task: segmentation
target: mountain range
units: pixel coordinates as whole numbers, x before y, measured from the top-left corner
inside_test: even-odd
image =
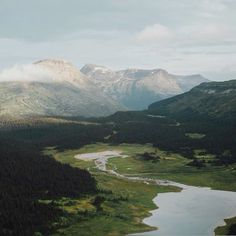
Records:
[[[208,80],[199,74],[183,76],[170,74],[166,70],[160,69],[147,70],[141,69],[131,69],[115,71],[111,70],[107,67],[88,64],[84,66],[80,71],[93,80],[96,84],[104,93],[125,106],[130,109],[135,110],[141,110],[147,108],[151,103],[185,92],[197,85],[203,82],[207,82]]]
[[[0,101],[1,105],[0,110],[0,115],[11,116],[30,116],[34,115],[69,116],[101,116],[110,114],[118,110],[124,110],[125,108],[117,102],[106,96],[103,92],[99,90],[93,82],[79,71],[78,69],[68,62],[59,60],[42,60],[31,65],[30,72],[25,69],[23,75],[30,78],[26,80],[14,80],[14,78],[8,81],[1,81],[0,86]],[[24,75],[28,73],[28,76]]]
[[[133,110],[135,109],[140,110],[145,108],[152,103],[184,92],[199,84],[208,80],[200,75],[181,76],[169,74],[167,71],[160,69],[149,70],[137,69],[130,69],[117,71],[113,71],[105,67],[88,64],[80,70],[70,63],[64,60],[46,59],[31,64],[11,68],[0,73],[0,116],[14,116],[12,117],[25,116],[43,115],[50,116],[83,116],[87,117],[94,116],[105,116],[113,113],[117,111]]]

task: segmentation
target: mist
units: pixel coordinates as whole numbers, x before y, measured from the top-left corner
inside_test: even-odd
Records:
[[[55,77],[52,72],[51,72],[47,69],[35,64],[25,64],[23,65],[16,65],[10,68],[5,69],[0,71],[0,82],[8,82],[19,81],[26,82],[33,81],[49,83],[55,81]]]

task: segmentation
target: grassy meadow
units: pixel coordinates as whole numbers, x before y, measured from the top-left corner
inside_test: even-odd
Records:
[[[94,196],[85,196],[80,199],[61,199],[57,201],[58,206],[65,211],[67,217],[64,219],[66,227],[60,229],[52,236],[67,235],[81,235],[110,235],[114,236],[119,235],[125,235],[129,233],[143,232],[155,229],[142,223],[142,220],[150,214],[149,211],[155,209],[156,207],[152,200],[158,193],[173,191],[180,191],[180,189],[172,186],[160,186],[151,184],[146,184],[141,181],[132,181],[115,177],[107,174],[96,169],[93,161],[85,161],[74,159],[75,154],[84,153],[97,152],[107,150],[121,150],[126,154],[132,156],[146,152],[154,151],[151,145],[132,145],[122,144],[118,146],[114,146],[100,143],[84,146],[83,148],[76,150],[68,150],[60,152],[53,148],[47,148],[44,152],[53,156],[58,161],[69,164],[74,167],[84,168],[89,170],[95,178],[100,192]],[[101,200],[99,207],[95,207],[94,201],[98,196]],[[66,224],[71,221],[70,225]]]
[[[44,150],[44,153],[50,155],[58,161],[68,164],[72,166],[89,170],[96,179],[99,190],[98,194],[94,196],[85,196],[80,199],[62,199],[58,200],[58,206],[66,212],[68,216],[63,220],[73,222],[57,231],[53,236],[68,235],[72,236],[77,235],[79,231],[81,235],[125,235],[129,233],[148,231],[154,229],[142,223],[142,220],[149,215],[149,211],[156,207],[152,200],[158,193],[173,191],[181,191],[178,188],[169,186],[160,186],[151,184],[146,184],[140,181],[133,181],[112,176],[97,169],[93,161],[86,161],[75,159],[74,155],[85,153],[101,152],[107,150],[118,150],[129,157],[124,158],[116,157],[108,159],[107,169],[112,169],[126,176],[133,176],[148,177],[156,179],[166,179],[190,185],[211,187],[215,189],[228,190],[236,191],[236,185],[235,181],[236,173],[236,166],[227,166],[214,167],[206,165],[203,169],[187,165],[191,161],[178,154],[162,151],[154,147],[150,144],[143,145],[135,144],[126,144],[114,145],[102,143],[97,143],[84,146],[79,149],[60,151],[52,147]],[[203,160],[211,160],[214,156],[201,150],[195,150],[195,158]],[[216,228],[216,233],[226,232],[228,227]],[[150,160],[143,158],[145,153],[151,154],[154,158]],[[97,208],[94,203],[97,196],[101,200]]]

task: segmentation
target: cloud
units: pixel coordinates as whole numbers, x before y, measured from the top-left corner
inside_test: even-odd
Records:
[[[53,80],[53,76],[51,72],[37,65],[33,64],[27,64],[23,65],[16,65],[8,69],[3,69],[5,70],[0,71],[0,82],[19,81],[29,81],[48,82],[52,82]]]
[[[228,11],[228,4],[227,6],[226,1],[221,0],[217,0],[211,1],[213,0],[204,0],[200,2],[200,6],[202,15],[208,17],[212,17],[218,14],[225,12],[227,9]]]
[[[156,24],[145,27],[141,32],[138,33],[136,37],[137,41],[142,42],[163,42],[167,40],[170,40],[173,36],[173,32],[167,27],[163,25],[159,24]]]
[[[191,39],[193,40],[202,42],[203,41],[210,42],[214,43],[218,41],[227,41],[234,40],[235,36],[235,29],[228,25],[217,23],[207,23],[209,24],[204,24],[192,26],[193,27],[188,27],[187,32],[188,30]]]
[[[22,0],[19,5],[17,0],[5,1],[1,2],[0,15],[0,62],[0,68],[5,68],[17,64],[23,64],[47,58],[62,58],[73,62],[78,68],[87,63],[101,64],[117,69],[122,69],[128,67],[134,67],[147,68],[162,67],[174,73],[197,73],[220,70],[236,60],[236,29],[234,25],[236,18],[235,12],[236,6],[236,0],[181,0],[177,1],[169,0],[164,1],[158,0],[102,0],[97,2],[93,0],[83,1],[72,0],[70,4],[64,0],[36,1]],[[34,74],[27,72],[27,76],[19,71],[21,77],[39,78]],[[9,78],[17,78],[12,73]]]
[[[158,46],[161,44],[161,47],[169,48],[184,47],[193,45],[197,46],[207,46],[207,47],[215,45],[227,45],[228,43],[232,44],[236,44],[236,28],[228,24],[221,23],[215,22],[200,22],[196,23],[191,23],[172,29],[160,24],[156,24],[148,26],[134,36],[136,40],[135,41],[139,43],[144,43],[148,45],[148,43],[154,44]]]

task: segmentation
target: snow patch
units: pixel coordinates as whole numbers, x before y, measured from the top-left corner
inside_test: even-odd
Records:
[[[103,73],[109,72],[110,70],[108,68],[104,67],[96,66],[95,68],[94,66],[94,71],[99,71]]]

